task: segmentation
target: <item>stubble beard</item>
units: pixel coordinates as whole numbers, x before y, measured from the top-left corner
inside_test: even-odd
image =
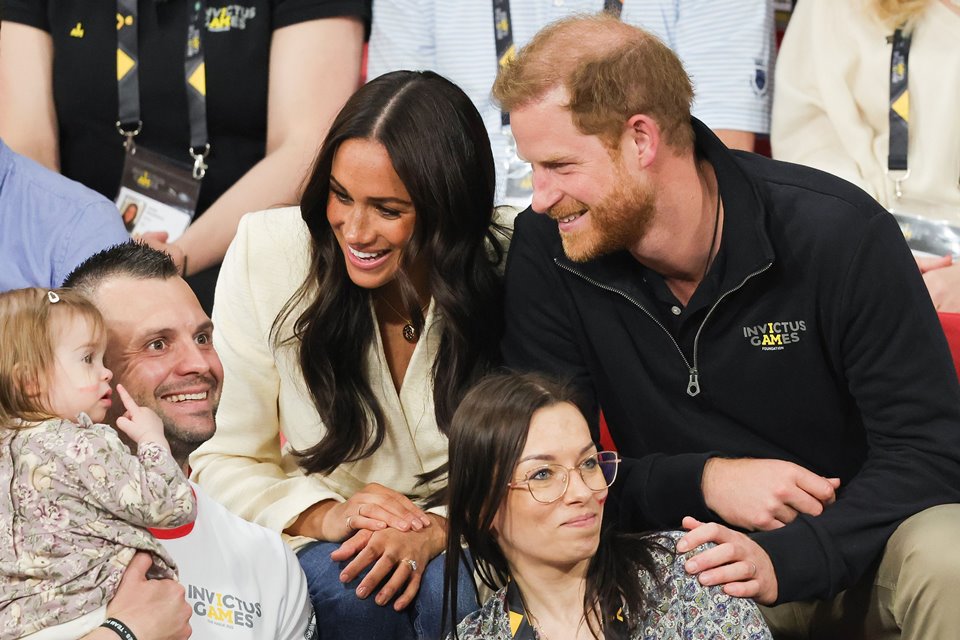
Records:
[[[564,251],[568,258],[576,262],[586,262],[602,256],[634,247],[646,235],[654,216],[656,198],[653,189],[648,186],[631,181],[618,170],[615,187],[596,205],[589,207],[577,200],[559,203],[548,212],[554,220],[587,210],[589,229],[560,234]]]
[[[190,454],[213,436],[215,429],[215,419],[216,407],[214,407],[213,413],[208,419],[211,424],[211,428],[206,430],[197,428],[184,428],[178,425],[168,416],[164,412],[156,411],[164,424],[164,433],[170,447],[172,457],[182,468],[186,467]]]

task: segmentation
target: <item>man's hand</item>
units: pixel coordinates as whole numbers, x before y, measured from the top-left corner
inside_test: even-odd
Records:
[[[184,640],[191,636],[190,620],[191,608],[185,600],[183,586],[174,580],[157,580],[147,579],[146,574],[152,565],[151,555],[138,551],[127,567],[120,582],[116,593],[107,607],[107,617],[114,617],[131,629],[138,640]],[[99,629],[89,633],[84,639],[117,638],[116,633],[108,629]]]
[[[791,462],[773,459],[736,459],[710,458],[705,465],[702,480],[702,489],[706,506],[728,523],[747,530],[769,530],[781,527],[795,519],[799,513],[815,516],[820,515],[825,507],[835,501],[840,482],[839,478],[825,478]]]
[[[953,264],[949,255],[942,260],[947,263],[938,268],[933,267],[925,268],[921,266],[924,281],[936,309],[940,312],[960,313],[960,263]]]
[[[684,568],[690,575],[697,575],[699,582],[705,586],[722,585],[723,591],[731,596],[751,598],[761,604],[769,605],[776,601],[778,590],[777,578],[770,558],[760,546],[746,535],[716,523],[703,523],[689,516],[683,519],[682,526],[689,531],[677,542],[677,552],[685,553],[709,542],[717,545],[694,555],[685,562]]]
[[[420,530],[400,531],[392,527],[374,532],[365,529],[359,531],[331,555],[332,560],[339,562],[353,558],[339,576],[342,583],[352,582],[367,566],[373,565],[356,590],[357,597],[366,598],[386,580],[374,599],[380,606],[386,605],[396,594],[400,593],[392,607],[398,612],[410,604],[418,592],[423,573],[428,563],[442,552],[446,543],[446,532],[445,521],[440,516],[430,515],[437,520],[431,527]],[[411,564],[411,559],[416,565],[416,571]]]

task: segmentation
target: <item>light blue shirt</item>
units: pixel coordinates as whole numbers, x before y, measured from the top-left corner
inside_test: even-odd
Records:
[[[772,3],[768,0],[624,0],[621,20],[656,34],[678,55],[693,82],[695,95],[691,113],[712,128],[767,133],[769,125],[774,27]],[[376,0],[373,4],[373,18],[369,49],[368,75],[370,79],[397,69],[432,70],[460,85],[480,111],[489,134],[498,174],[497,198],[500,202],[504,192],[504,167],[508,164],[507,141],[501,131],[501,113],[490,95],[497,68],[492,0]],[[603,9],[603,0],[510,0],[514,42],[518,49],[524,46],[538,30],[552,21],[577,13],[595,13]]]
[[[116,206],[101,195],[78,183],[51,171],[31,160],[15,153],[0,140],[0,291],[33,286],[48,288],[59,287],[68,274],[86,258],[100,250],[130,240]]]

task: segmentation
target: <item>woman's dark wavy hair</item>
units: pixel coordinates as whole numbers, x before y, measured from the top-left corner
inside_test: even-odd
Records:
[[[449,434],[448,531],[445,565],[443,619],[449,620],[450,612],[457,611],[457,587],[462,559],[466,558],[465,543],[476,566],[477,574],[485,585],[495,590],[506,584],[511,571],[491,529],[498,510],[505,500],[527,438],[530,422],[536,410],[564,403],[576,405],[571,389],[541,374],[497,373],[485,377],[470,390],[455,413]],[[660,545],[649,536],[617,534],[605,527],[597,552],[588,565],[583,607],[585,618],[593,635],[602,639],[603,629],[597,629],[591,612],[601,603],[624,602],[628,627],[633,632],[651,603],[651,594],[645,593],[638,575],[643,569],[656,577],[655,566],[649,549]]]
[[[302,193],[301,211],[311,236],[311,265],[305,281],[283,308],[271,328],[275,347],[291,343],[299,348],[299,364],[326,432],[317,444],[299,453],[301,467],[308,473],[329,473],[340,465],[369,457],[383,442],[385,435],[384,415],[363,368],[365,350],[374,341],[376,328],[370,310],[372,292],[353,284],[346,271],[344,257],[326,217],[333,160],[343,143],[354,138],[382,143],[417,212],[414,233],[403,255],[397,279],[405,310],[419,333],[425,325],[417,293],[406,271],[420,257],[429,263],[429,285],[441,331],[439,348],[432,370],[435,411],[440,432],[446,433],[454,410],[470,385],[496,362],[502,329],[502,284],[497,268],[504,254],[493,223],[495,172],[489,140],[482,119],[468,97],[455,84],[432,72],[398,71],[381,76],[360,88],[347,102],[333,122]],[[302,303],[307,306],[292,323],[292,334],[283,329]]]

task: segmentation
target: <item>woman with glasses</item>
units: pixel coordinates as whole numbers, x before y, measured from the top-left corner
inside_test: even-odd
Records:
[[[682,638],[771,638],[770,634],[754,602],[729,596],[720,587],[705,587],[683,569],[688,554],[675,554],[674,548],[681,531],[652,535],[623,535],[601,528],[604,505],[620,461],[615,451],[597,451],[586,422],[566,389],[537,374],[499,374],[485,378],[469,392],[453,417],[449,438],[449,500],[444,612],[457,609],[459,560],[469,551],[483,584],[496,591],[479,610],[462,621],[450,637],[461,640],[516,640]]]

